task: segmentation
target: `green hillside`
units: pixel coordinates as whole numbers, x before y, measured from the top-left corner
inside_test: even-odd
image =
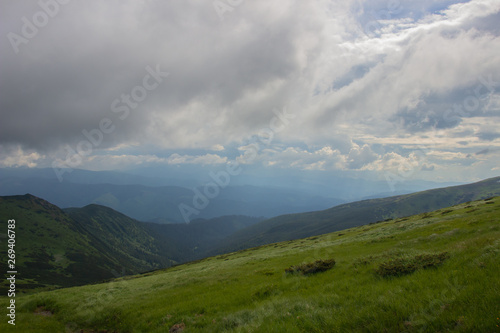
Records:
[[[138,273],[154,269],[167,267],[174,263],[171,258],[173,256],[168,252],[163,251],[164,247],[159,244],[157,240],[143,224],[118,212],[106,207],[97,205],[89,205],[82,208],[65,209],[64,211],[76,222],[84,233],[88,234],[95,240],[94,245],[101,253],[106,253],[113,258],[120,262],[122,266],[120,274],[125,274]]]
[[[141,222],[128,217],[110,208],[98,205],[89,205],[82,208],[65,209],[64,211],[86,231],[99,241],[99,249],[124,262],[122,269],[123,274],[137,273],[164,267],[206,257],[208,250],[214,248],[222,240],[240,230],[250,226],[262,220],[262,218],[234,215],[236,216],[226,216],[210,219],[197,219],[188,224],[161,224]]]
[[[94,240],[82,231],[69,216],[57,207],[43,200],[30,195],[23,196],[0,197],[0,217],[3,222],[15,217],[16,223],[16,265],[22,278],[19,282],[19,289],[28,289],[47,286],[66,286],[89,283],[94,281],[113,277],[110,270],[119,268],[119,264],[115,259],[106,255],[93,246]],[[6,243],[2,241],[1,255],[5,258],[7,250]],[[2,294],[4,294],[6,281],[2,282]],[[2,223],[6,230],[6,224]]]
[[[271,243],[319,235],[392,218],[402,217],[431,211],[466,202],[500,195],[500,176],[476,183],[424,191],[410,194],[385,198],[365,200],[341,205],[323,211],[284,215],[263,221],[233,235],[222,243],[212,254],[223,253]]]
[[[405,218],[400,218],[314,237],[268,245],[211,258],[141,275],[117,279],[108,283],[63,289],[16,297],[16,327],[0,321],[0,332],[179,332],[261,332],[472,332],[498,332],[500,306],[500,196]],[[7,297],[2,297],[1,304],[7,304]],[[311,273],[323,269],[327,271]]]
[[[110,208],[98,205],[89,205],[82,208],[73,208],[63,210],[87,232],[100,242],[98,248],[125,263],[121,270],[126,274],[143,272],[154,269],[167,267],[172,265],[206,257],[208,249],[212,249],[219,242],[237,231],[250,226],[262,220],[262,218],[243,216],[226,216],[210,219],[197,219],[188,224],[161,224],[140,222]]]
[[[159,256],[152,239],[145,229],[140,229],[141,224],[107,208],[98,206],[89,206],[82,209],[73,210],[71,215],[44,200],[30,195],[19,196],[0,197],[0,218],[6,231],[6,221],[14,218],[16,222],[16,263],[21,279],[18,288],[25,291],[30,289],[48,287],[64,287],[91,283],[127,274],[131,274],[168,266],[168,256]],[[0,253],[6,258],[7,247],[2,245]],[[1,291],[4,295],[6,281],[2,281]]]
[[[7,230],[7,220],[16,218],[16,265],[23,274],[18,290],[25,291],[41,288],[65,287],[92,283],[125,275],[129,275],[166,267],[206,256],[207,249],[212,248],[221,240],[238,230],[259,222],[260,218],[240,216],[229,216],[208,220],[199,219],[189,224],[175,225],[163,225],[139,222],[109,208],[97,205],[62,210],[46,201],[31,195],[0,197],[0,215],[1,225]],[[0,293],[5,294],[7,282],[5,279],[0,286]],[[7,258],[7,246],[0,248],[0,255]]]

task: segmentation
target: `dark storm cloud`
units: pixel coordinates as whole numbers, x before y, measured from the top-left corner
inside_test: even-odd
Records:
[[[140,137],[152,121],[150,117],[154,112],[168,118],[192,101],[208,95],[212,104],[205,110],[217,116],[218,108],[230,105],[249,92],[275,80],[284,80],[295,70],[294,23],[289,16],[277,21],[270,17],[246,21],[235,13],[222,23],[211,3],[183,2],[118,2],[114,4],[82,1],[60,6],[58,13],[26,44],[15,45],[20,50],[17,54],[7,38],[2,38],[0,78],[0,109],[2,113],[0,132],[0,143],[19,143],[29,148],[48,149],[61,143],[70,143],[82,139],[82,130],[96,128],[103,117],[110,118],[119,128],[102,144],[111,146],[125,140]],[[120,122],[110,109],[112,102],[143,82],[147,66],[169,73],[169,77],[130,113],[130,118]],[[9,11],[9,19],[2,24],[2,35],[12,32],[22,35],[23,17],[30,19],[40,8],[33,4],[8,2],[2,4],[2,12]],[[251,122],[262,123],[250,113],[241,117],[237,114],[232,118],[236,123],[243,122],[251,127]],[[260,15],[249,3],[246,8],[250,15]]]

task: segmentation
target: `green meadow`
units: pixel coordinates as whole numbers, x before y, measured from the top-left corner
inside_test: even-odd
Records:
[[[0,332],[294,332],[500,332],[500,196],[409,217],[394,219],[314,237],[272,244],[209,258],[157,271],[117,279],[103,283],[16,296],[16,326],[9,325],[4,313]],[[329,263],[328,267],[305,274],[305,269],[322,262]],[[7,297],[1,297],[2,307],[6,313]]]

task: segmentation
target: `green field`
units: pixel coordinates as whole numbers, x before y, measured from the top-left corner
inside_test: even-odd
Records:
[[[4,313],[0,332],[167,332],[176,325],[184,328],[183,332],[345,332],[353,331],[372,332],[500,332],[500,242],[500,196],[410,217],[394,219],[324,235],[269,245],[211,258],[141,275],[122,278],[106,283],[16,296],[16,326],[9,325]],[[286,273],[292,267],[328,259],[336,260],[332,269],[314,274]],[[1,303],[5,313],[8,298],[2,296]]]

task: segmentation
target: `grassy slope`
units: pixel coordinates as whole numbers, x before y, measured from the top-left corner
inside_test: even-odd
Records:
[[[195,220],[188,224],[171,224],[165,225],[153,223],[140,222],[107,207],[96,205],[89,205],[82,208],[65,209],[65,211],[89,233],[100,241],[96,247],[118,259],[123,265],[122,269],[129,275],[131,271],[137,273],[158,268],[167,267],[177,263],[181,263],[207,256],[207,249],[212,247],[221,240],[239,230],[259,222],[260,218],[241,216],[225,216],[208,220],[202,219]]]
[[[130,274],[130,272],[138,273],[154,269],[167,267],[172,264],[171,256],[169,252],[164,252],[162,248],[154,237],[142,222],[139,222],[110,208],[97,205],[89,205],[82,208],[65,209],[69,216],[80,225],[83,231],[89,234],[95,239],[94,246],[102,252],[107,253],[112,257],[118,260],[122,266],[122,271]]]
[[[124,275],[129,275],[166,267],[179,262],[184,262],[198,258],[206,253],[206,249],[235,231],[260,221],[257,217],[230,216],[207,220],[197,220],[188,225],[161,225],[139,222],[109,208],[97,205],[62,210],[42,199],[29,195],[20,196],[0,197],[0,226],[6,228],[7,220],[15,218],[17,222],[16,235],[17,265],[23,276],[21,290],[62,286],[66,287],[91,283]],[[0,285],[0,293],[5,294],[6,279]],[[6,257],[7,247],[1,246],[0,255]]]
[[[301,238],[328,233],[352,227],[392,218],[407,216],[435,210],[469,201],[482,199],[500,195],[500,176],[472,184],[429,190],[416,193],[385,198],[365,200],[341,205],[323,211],[284,215],[261,222],[234,234],[222,243],[217,249],[213,250],[212,254],[222,253],[270,243]]]
[[[72,209],[71,215],[42,199],[29,195],[20,196],[0,197],[0,212],[1,226],[6,228],[6,220],[16,218],[16,265],[22,276],[19,288],[24,291],[37,288],[81,285],[104,280],[127,274],[132,274],[169,266],[170,262],[166,256],[160,254],[153,238],[142,224],[108,208],[94,205],[79,209]],[[6,243],[0,250],[1,257],[6,257]],[[0,292],[4,294],[6,283],[5,279],[0,287]]]
[[[19,287],[26,289],[48,286],[70,286],[113,277],[109,270],[118,267],[117,261],[99,251],[92,245],[92,238],[82,232],[70,217],[57,207],[43,200],[30,195],[23,196],[0,197],[0,217],[6,233],[6,220],[16,218],[16,265],[22,276]],[[2,240],[0,252],[6,259],[7,243]],[[5,290],[5,280],[0,288],[3,295]],[[6,267],[2,261],[2,268]]]
[[[211,258],[140,276],[117,279],[110,283],[57,290],[17,298],[16,328],[8,326],[5,319],[0,322],[0,332],[77,332],[97,329],[121,332],[166,332],[175,324],[185,323],[185,332],[221,332],[225,331],[248,332],[325,332],[366,331],[377,332],[458,331],[493,332],[498,329],[500,310],[500,196],[490,200],[483,200],[416,216],[397,219],[305,239],[268,245],[235,253]],[[374,273],[380,264],[392,259],[414,257],[419,254],[448,252],[450,257],[439,267],[419,270],[411,274],[398,277],[383,278]],[[283,271],[291,265],[334,257],[337,263],[332,270],[308,276],[286,275]],[[34,311],[51,311],[51,316],[34,315]],[[7,299],[3,297],[0,304],[6,304]]]

